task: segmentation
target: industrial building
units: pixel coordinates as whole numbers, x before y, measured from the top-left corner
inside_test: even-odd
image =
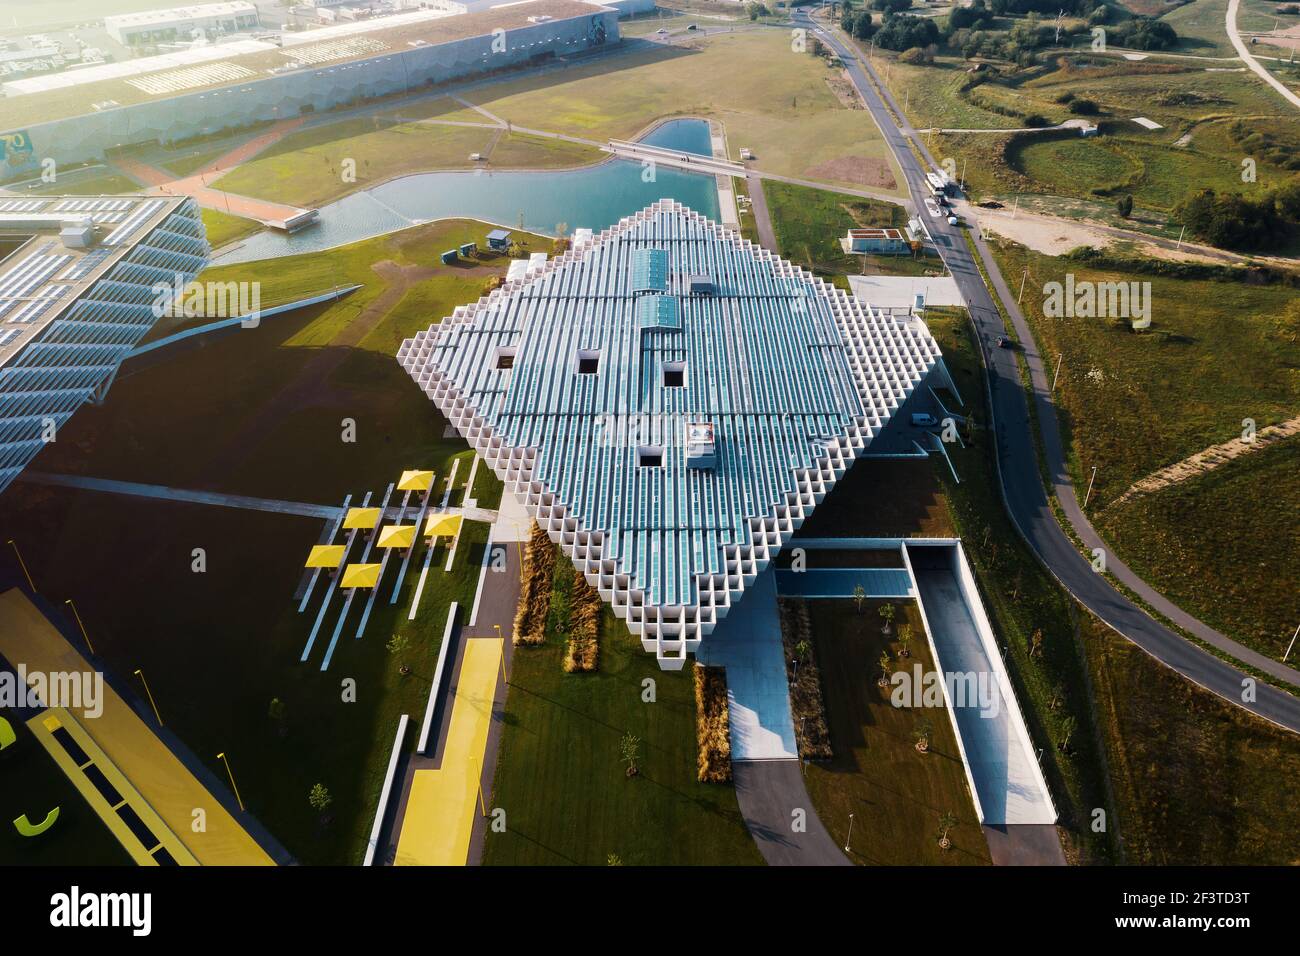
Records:
[[[186,197],[133,197],[102,198],[62,197],[0,198],[0,494],[84,402],[102,400],[122,361],[159,319],[157,286],[182,287],[205,265],[209,248],[196,204]]]
[[[672,200],[663,200],[524,274],[403,343],[397,357],[422,389],[632,630],[665,669],[679,669],[914,390],[933,375],[935,384],[952,386],[937,346],[921,319],[889,316]]]
[[[225,2],[178,7],[174,8],[108,16],[104,20],[106,32],[118,42],[126,46],[150,45],[192,40],[196,35],[208,37],[255,29],[260,25],[258,10],[254,4],[245,0],[230,0]]]
[[[844,241],[846,251],[854,253],[893,254],[902,254],[910,251],[910,243],[901,230],[893,228],[850,228]]]
[[[108,150],[148,141],[166,143],[325,110],[589,50],[619,41],[617,11],[577,0],[524,0],[484,11],[463,14],[425,9],[284,35],[278,41],[247,39],[196,47],[185,51],[3,83],[0,141],[21,142],[27,147],[22,157],[9,150],[1,176],[14,177],[52,157],[60,166],[100,160]]]

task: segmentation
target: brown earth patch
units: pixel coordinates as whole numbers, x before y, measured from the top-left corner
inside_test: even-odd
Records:
[[[883,159],[858,156],[845,156],[805,169],[804,174],[807,178],[826,181],[846,182],[867,187],[876,187],[886,189],[894,189],[898,185],[887,161]]]

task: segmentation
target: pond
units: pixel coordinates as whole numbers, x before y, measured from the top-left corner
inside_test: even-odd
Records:
[[[321,207],[319,224],[292,235],[266,230],[213,261],[221,265],[323,250],[437,219],[468,218],[554,236],[561,224],[569,230],[585,227],[598,231],[662,198],[672,198],[713,219],[720,217],[715,177],[657,166],[647,182],[640,162],[612,159],[588,167],[558,171],[491,171],[487,169],[420,173],[392,180]],[[662,123],[640,141],[699,154],[710,154],[709,124],[704,120],[685,119]]]

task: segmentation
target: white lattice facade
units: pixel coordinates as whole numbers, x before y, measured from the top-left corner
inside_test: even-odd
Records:
[[[398,359],[430,398],[666,669],[679,669],[918,385],[936,368],[946,377],[938,348],[920,319],[895,319],[671,200],[663,200],[547,263],[543,270],[513,281],[401,344]],[[708,436],[708,455],[700,454],[700,435]]]

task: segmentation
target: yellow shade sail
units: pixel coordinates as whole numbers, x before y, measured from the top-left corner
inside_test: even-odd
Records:
[[[434,472],[430,470],[406,470],[402,474],[397,485],[397,490],[404,491],[424,492],[431,489],[434,481]]]
[[[391,525],[381,528],[375,545],[380,548],[408,548],[414,543],[418,525]]]
[[[361,529],[366,530],[373,529],[380,519],[381,510],[378,508],[364,507],[349,508],[343,524],[344,529]]]
[[[336,569],[343,562],[345,551],[345,545],[315,545],[311,550],[305,564],[305,568],[321,568]]]
[[[374,563],[352,564],[346,566],[340,581],[340,588],[374,588],[378,583],[382,564]]]
[[[425,519],[424,536],[433,538],[442,537],[453,537],[458,534],[464,517],[458,514],[454,515],[440,514],[442,515],[430,515]]]

